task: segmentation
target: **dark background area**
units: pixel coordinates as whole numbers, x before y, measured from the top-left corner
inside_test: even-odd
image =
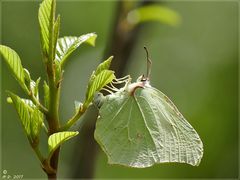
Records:
[[[188,2],[163,2],[163,5],[173,9],[181,15],[182,22],[177,28],[163,24],[153,22],[142,25],[136,44],[130,56],[131,61],[124,72],[125,75],[130,74],[134,80],[140,75],[146,71],[144,45],[148,46],[153,64],[151,79],[151,84],[170,97],[182,113],[199,134],[204,144],[204,155],[201,163],[198,167],[182,164],[161,164],[145,169],[132,169],[119,166],[108,165],[106,156],[100,150],[97,156],[94,178],[224,178],[238,178],[238,172],[238,61],[239,39],[238,35],[239,29],[238,2],[202,2],[198,1]],[[62,123],[74,113],[74,100],[83,100],[89,76],[102,59],[112,26],[116,7],[116,1],[58,1],[57,6],[57,12],[61,14],[61,25],[60,36],[73,35],[77,36],[90,32],[96,32],[98,36],[95,48],[85,45],[81,46],[71,57],[65,69],[61,99],[61,108],[60,112]],[[1,62],[2,66],[1,71],[1,149],[2,153],[1,166],[1,172],[6,169],[10,175],[23,174],[25,178],[45,178],[38,161],[30,147],[25,136],[16,112],[12,106],[7,103],[5,90],[10,90],[25,98],[25,96],[5,64]],[[1,3],[2,44],[9,46],[18,52],[22,60],[22,65],[31,72],[31,76],[36,79],[40,76],[44,79],[44,69],[41,59],[39,31],[37,18],[39,2],[10,2],[6,1]],[[61,153],[59,168],[59,177],[69,177],[74,167],[78,154],[73,153],[79,139],[75,138],[63,145]]]

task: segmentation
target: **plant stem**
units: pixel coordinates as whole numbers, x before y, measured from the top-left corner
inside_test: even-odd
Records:
[[[44,107],[36,98],[33,94],[34,93],[29,93],[31,94],[30,97],[34,104],[38,107],[39,107],[39,109],[42,113],[47,114],[48,112],[47,108]]]
[[[57,178],[56,174],[46,174],[48,175],[48,179],[51,180],[56,180]]]
[[[58,114],[59,109],[60,91],[60,83],[58,86],[55,82],[55,74],[52,63],[49,63],[48,67],[47,65],[47,70],[49,86],[49,110],[47,115],[46,116],[47,121],[49,126],[49,135],[50,135],[59,131],[60,124],[59,123],[59,112]],[[55,172],[51,173],[46,172],[48,176],[49,179],[56,179],[57,177],[58,162],[60,150],[60,146],[53,154],[51,159],[50,162],[50,166],[55,170],[53,171]]]
[[[77,113],[71,118],[67,121],[67,123],[60,128],[59,131],[65,131],[69,129],[72,125],[76,123],[78,119],[82,116],[88,107],[83,106],[81,107],[80,107]]]
[[[60,146],[58,149],[56,149],[52,156],[50,164],[51,166],[54,170],[55,171],[51,173],[47,173],[48,177],[49,180],[51,179],[52,180],[56,180],[57,178],[58,161],[59,157],[60,150]]]
[[[41,163],[43,163],[44,159],[44,158],[41,153],[38,146],[32,149],[34,150],[34,151]]]
[[[60,87],[57,87],[54,82],[53,80],[49,79],[49,111],[47,115],[47,119],[49,126],[49,133],[52,134],[56,132],[58,132],[59,124],[59,116],[58,111],[59,107],[60,89]]]
[[[32,91],[26,88],[24,88],[24,92],[28,95],[34,104],[38,107],[40,111],[46,115],[48,113],[48,109],[42,105],[39,101],[34,95]]]

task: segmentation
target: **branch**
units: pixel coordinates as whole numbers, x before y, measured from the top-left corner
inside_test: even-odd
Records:
[[[31,93],[31,90],[29,94],[28,92],[29,96],[33,102],[39,109],[42,113],[46,115],[47,113],[48,115],[48,109],[41,104],[38,99],[34,96],[32,92]]]
[[[114,70],[117,77],[121,77],[123,74],[126,67],[129,62],[129,58],[134,47],[137,42],[138,37],[140,28],[141,27],[137,26],[130,30],[123,27],[124,25],[123,21],[125,20],[126,16],[130,9],[126,9],[127,7],[124,1],[118,1],[115,17],[111,32],[104,55],[104,60],[111,55],[114,55],[114,61],[112,61],[110,69]],[[78,144],[76,144],[76,151],[73,156],[75,164],[74,164],[76,168],[72,168],[70,173],[72,176],[72,178],[93,178],[94,174],[94,169],[98,150],[98,146],[95,141],[93,135],[95,129],[95,125],[97,117],[97,112],[86,113],[84,118],[87,123],[85,123],[78,138],[79,138]],[[143,5],[144,1],[141,1],[141,5]],[[75,154],[78,154],[77,160]]]
[[[75,124],[84,113],[88,107],[87,105],[87,107],[83,105],[81,107],[80,105],[78,112],[77,110],[77,114],[76,112],[73,117],[68,120],[66,124],[61,127],[60,127],[59,131],[65,131],[69,129],[73,124]]]

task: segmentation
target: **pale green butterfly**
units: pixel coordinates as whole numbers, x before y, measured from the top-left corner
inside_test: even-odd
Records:
[[[147,49],[145,48],[147,55],[147,76],[142,75],[135,83],[131,83],[129,77],[125,80],[117,82],[126,82],[125,86],[121,89],[117,89],[113,87],[108,87],[115,92],[105,96],[101,94],[97,94],[94,101],[100,109],[99,110],[99,117],[97,121],[94,136],[96,140],[107,155],[109,164],[119,164],[124,166],[140,168],[149,167],[157,163],[164,163],[171,162],[186,163],[195,166],[199,165],[200,162],[203,155],[203,144],[199,136],[192,126],[187,121],[168,97],[160,91],[150,85],[149,77],[151,64],[151,60],[149,59]]]

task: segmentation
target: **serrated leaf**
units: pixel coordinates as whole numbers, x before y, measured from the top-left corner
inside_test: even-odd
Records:
[[[108,70],[104,70],[102,71],[96,76],[94,78],[91,83],[92,84],[89,84],[87,91],[86,98],[86,102],[87,104],[91,102],[93,99],[96,92],[99,91],[105,86],[111,82],[112,82],[113,79],[115,79],[114,71]]]
[[[69,36],[61,38],[58,39],[56,49],[56,54],[55,59],[61,62],[62,65],[62,67],[68,57],[70,56],[72,52],[78,48],[82,43],[87,43],[93,46],[95,45],[95,40],[97,36],[95,33],[88,33],[90,34],[86,34],[79,37]]]
[[[28,137],[31,141],[33,143],[39,135],[43,121],[43,115],[35,106],[31,100],[26,99],[22,99],[13,93],[9,92],[8,93],[16,109],[20,119],[25,132]]]
[[[43,115],[38,109],[34,108],[33,112],[31,114],[31,121],[30,125],[31,129],[31,135],[33,140],[37,138],[38,138],[41,129],[43,124]]]
[[[49,108],[49,87],[47,83],[46,82],[45,80],[43,84],[44,94],[44,104],[46,108]]]
[[[146,22],[153,21],[154,21],[167,24],[170,25],[175,26],[179,24],[181,19],[179,14],[175,11],[169,8],[163,6],[157,5],[147,5],[149,6],[144,6],[131,11],[129,13],[127,17],[128,22],[133,25],[135,25]]]
[[[49,152],[49,156],[48,158],[50,159],[55,150],[66,141],[75,136],[78,135],[78,132],[63,131],[65,132],[61,132],[55,133],[49,136],[48,141]]]
[[[56,4],[55,0],[44,0],[40,5],[38,16],[40,26],[42,45],[43,51],[45,55],[49,55],[50,49],[51,48],[53,48],[51,44],[52,42],[52,36],[54,29],[53,31],[53,27],[55,12],[55,8]]]
[[[96,140],[107,155],[109,164],[118,164],[130,167],[142,168],[149,167],[158,163],[167,163],[171,162],[186,163],[195,166],[199,165],[200,162],[203,155],[203,144],[199,136],[192,126],[187,121],[168,97],[158,90],[150,86],[148,82],[139,81],[139,82],[130,84],[124,89],[122,89],[115,93],[107,95],[99,112],[99,118],[97,121],[94,136]]]
[[[25,90],[27,90],[27,88],[25,84],[25,79],[23,66],[22,66],[20,58],[16,52],[12,49],[6,46],[2,45],[0,45],[0,53],[3,57],[3,58],[10,69],[14,77],[19,83],[21,87]]]

